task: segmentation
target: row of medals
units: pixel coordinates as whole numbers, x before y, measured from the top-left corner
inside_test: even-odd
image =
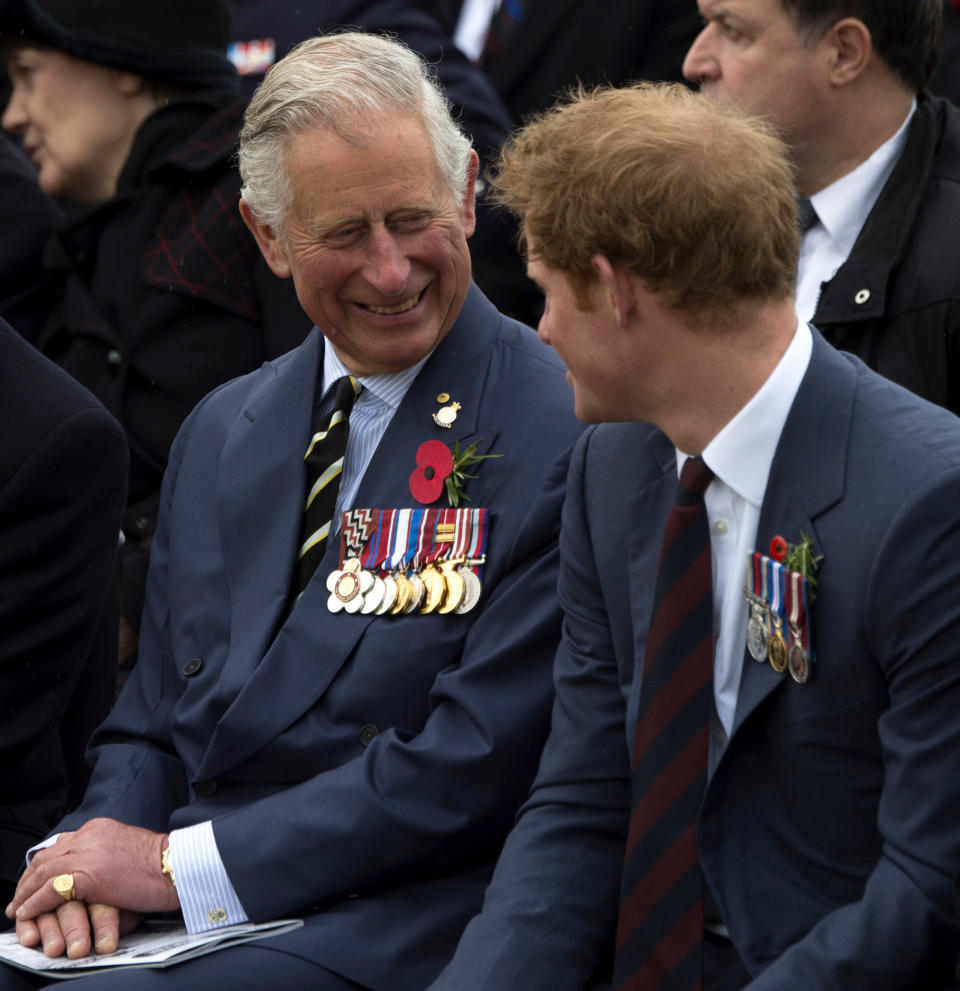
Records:
[[[358,558],[345,559],[342,568],[329,574],[326,585],[329,592],[328,609],[332,612],[341,612],[398,616],[417,612],[421,614],[465,614],[475,607],[481,595],[481,582],[470,565],[483,564],[483,560],[458,559],[433,562],[416,571],[394,572],[382,575],[363,569]]]
[[[788,669],[795,682],[805,683],[810,677],[810,657],[803,645],[802,630],[794,624],[789,624],[791,642],[789,646],[783,635],[783,623],[779,616],[772,616],[769,605],[764,599],[745,588],[744,592],[751,608],[751,614],[747,624],[747,647],[752,657],[760,664],[768,660],[775,673],[784,674]]]

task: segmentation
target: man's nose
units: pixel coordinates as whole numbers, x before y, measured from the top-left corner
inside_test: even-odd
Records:
[[[400,296],[406,288],[410,271],[410,262],[394,236],[389,230],[382,229],[371,232],[368,241],[368,258],[366,266],[366,276],[368,283],[386,296]]]
[[[706,25],[694,40],[684,59],[681,72],[686,80],[692,83],[696,83],[703,79],[713,79],[718,75],[718,67],[712,51],[709,35],[710,25]]]

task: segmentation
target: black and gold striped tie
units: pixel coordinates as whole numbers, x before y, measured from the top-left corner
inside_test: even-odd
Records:
[[[294,570],[291,592],[294,601],[306,587],[325,551],[338,496],[348,436],[348,419],[355,400],[363,388],[352,376],[343,376],[334,383],[334,395],[333,410],[326,429],[314,434],[304,458],[307,466],[307,495],[301,531],[301,541]]]

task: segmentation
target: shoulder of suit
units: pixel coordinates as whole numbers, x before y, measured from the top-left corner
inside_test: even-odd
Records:
[[[873,371],[854,355],[843,353],[842,357],[853,365],[857,375],[857,388],[855,400],[853,444],[868,443],[881,447],[889,454],[895,454],[904,473],[927,473],[960,468],[960,418],[951,412],[924,399]]]

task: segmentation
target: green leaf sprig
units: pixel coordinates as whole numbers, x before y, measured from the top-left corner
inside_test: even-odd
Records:
[[[445,480],[446,493],[451,506],[455,508],[459,506],[461,499],[471,501],[469,496],[465,493],[464,488],[467,479],[475,478],[476,475],[468,473],[465,469],[488,459],[503,457],[498,454],[477,455],[476,451],[483,437],[468,446],[462,453],[459,449],[459,442],[455,443],[453,454],[454,462],[452,471]]]
[[[809,581],[811,589],[816,587],[816,572],[823,555],[816,555],[813,551],[813,542],[809,535],[801,531],[801,541],[797,544],[788,544],[786,556],[783,563],[788,570],[798,572]]]

